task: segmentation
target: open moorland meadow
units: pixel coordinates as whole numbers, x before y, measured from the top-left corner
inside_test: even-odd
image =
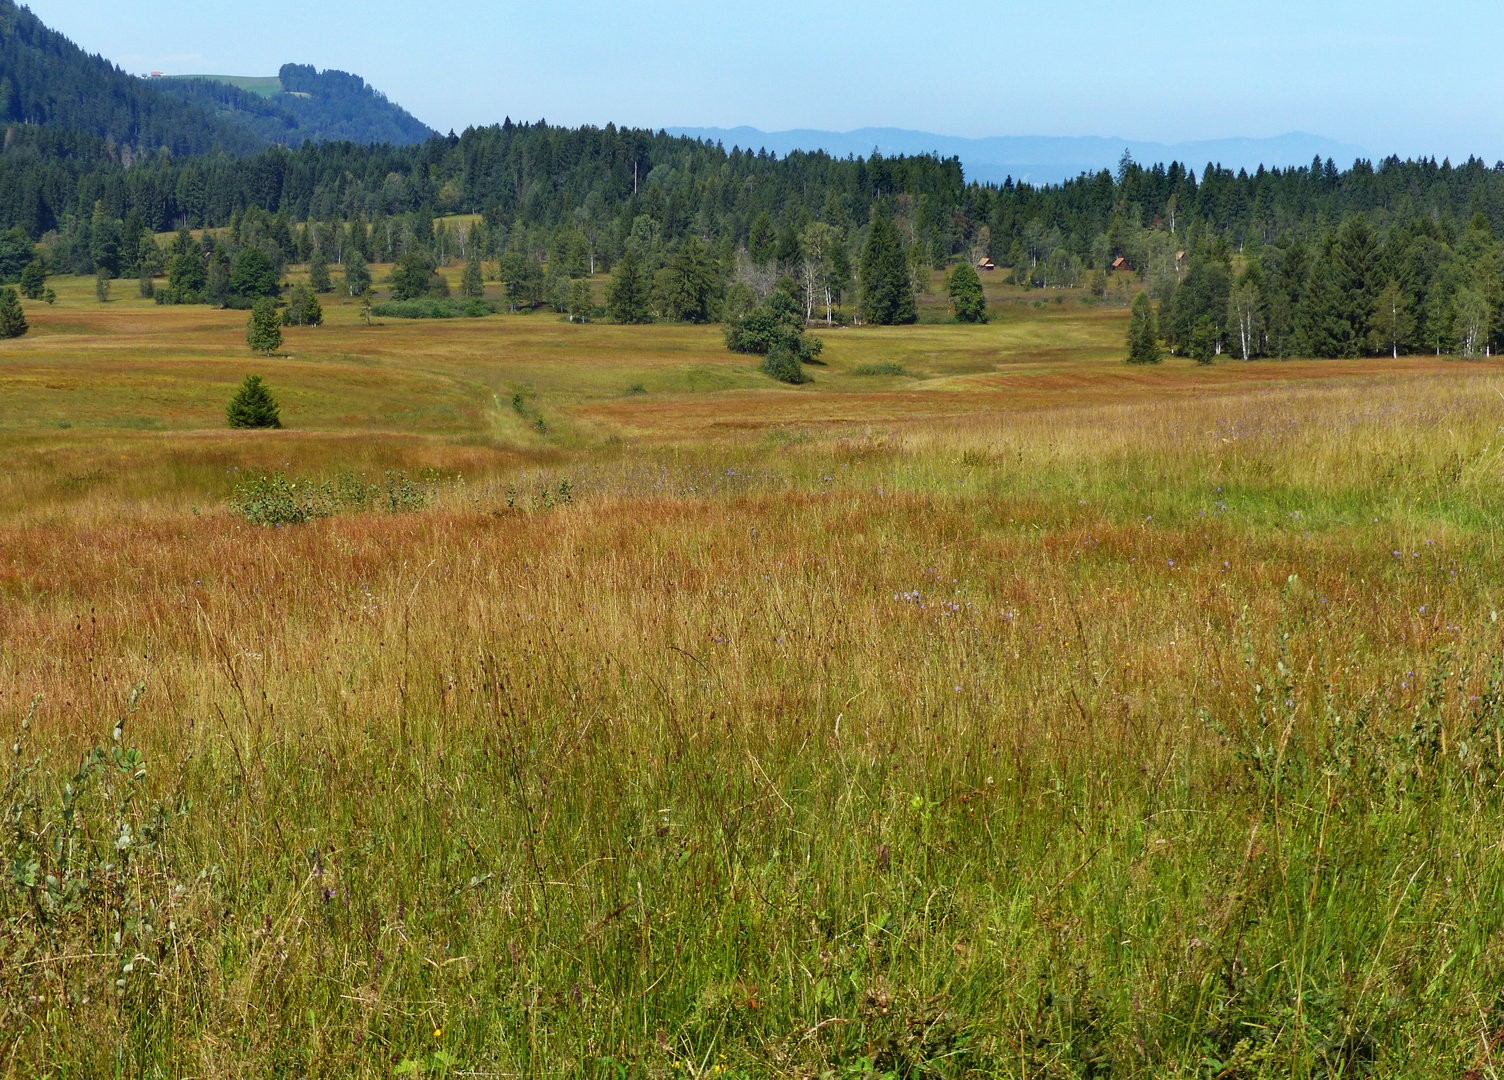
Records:
[[[825,346],[809,384],[785,387],[724,346],[719,326],[575,323],[553,314],[365,322],[358,301],[326,299],[323,327],[289,327],[270,358],[246,349],[246,312],[153,304],[124,281],[100,304],[93,278],[57,276],[55,305],[26,301],[29,335],[0,343],[0,798],[11,887],[0,893],[0,1076],[17,1077],[587,1076],[592,1077],[1494,1077],[1504,1031],[1504,863],[1498,779],[1504,766],[1504,580],[1497,547],[1504,502],[1504,382],[1497,363],[1429,357],[1123,365],[1127,306],[987,281],[991,323],[954,323],[937,288],[912,326],[812,327]],[[224,405],[248,372],[262,375],[280,402],[283,431],[228,430]]]

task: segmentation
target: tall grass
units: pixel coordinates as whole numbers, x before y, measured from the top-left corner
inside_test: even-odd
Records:
[[[1129,408],[1108,403],[660,449],[629,445],[525,460],[422,445],[414,453],[456,455],[427,510],[339,514],[294,527],[260,529],[225,512],[225,462],[192,448],[153,464],[157,493],[125,505],[106,483],[59,504],[45,468],[13,474],[0,536],[1,709],[16,731],[3,795],[8,886],[0,896],[0,1067],[9,1075],[472,1075],[1201,1076],[1491,1075],[1504,1022],[1504,881],[1498,849],[1504,710],[1495,529],[1501,508],[1497,404],[1482,378],[1219,391]],[[312,440],[290,470],[365,466],[346,442]]]

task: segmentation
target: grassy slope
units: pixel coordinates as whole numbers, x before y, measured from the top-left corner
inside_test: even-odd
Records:
[[[814,385],[784,389],[720,348],[717,328],[574,326],[543,315],[359,327],[354,306],[329,302],[325,328],[288,331],[283,358],[250,357],[241,314],[92,300],[92,282],[60,281],[58,307],[28,305],[33,334],[0,347],[0,614],[0,711],[17,720],[42,695],[18,760],[43,764],[5,799],[27,830],[58,822],[59,782],[147,685],[122,740],[146,753],[144,778],[110,767],[79,804],[113,883],[43,928],[23,891],[5,892],[4,1004],[23,1010],[0,1064],[9,1073],[391,1075],[394,1066],[612,1075],[937,1073],[1018,1076],[1454,1075],[1488,1065],[1504,965],[1496,782],[1502,762],[1497,367],[1431,360],[1122,368],[1123,311],[1011,295],[994,325],[832,331]],[[294,529],[253,529],[222,511],[238,474],[273,468],[327,477],[340,469],[429,471],[440,480],[427,511],[344,515]],[[219,427],[225,397],[248,369],[263,372],[283,399],[286,432],[233,434]],[[154,846],[114,848],[122,820]],[[853,375],[890,361],[913,377]]]
[[[278,76],[262,77],[214,75],[183,75],[170,77],[186,79],[201,79],[228,84],[258,95],[264,98],[271,98],[284,93]]]

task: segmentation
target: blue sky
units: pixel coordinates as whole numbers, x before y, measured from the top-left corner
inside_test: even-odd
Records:
[[[117,0],[32,0],[41,19],[132,72],[271,74],[286,60],[354,71],[441,131],[513,117],[565,123],[832,129],[887,125],[954,135],[1103,135],[1168,142],[1306,131],[1383,152],[1504,158],[1504,102],[1491,75],[1493,43],[1504,38],[1504,3],[1434,1],[1428,4],[1313,0],[1110,2],[1100,0],[818,4],[766,0],[755,5],[647,1],[633,5],[558,1],[424,4],[387,0],[294,6],[179,0],[124,5]]]

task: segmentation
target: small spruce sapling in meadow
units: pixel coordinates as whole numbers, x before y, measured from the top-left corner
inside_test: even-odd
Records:
[[[110,298],[111,280],[107,270],[100,268],[96,275],[95,289],[97,301],[102,304],[108,303]]]
[[[155,297],[155,283],[149,268],[143,263],[139,272],[138,286],[140,297],[150,299]]]
[[[32,300],[40,300],[43,295],[46,279],[46,268],[40,259],[33,259],[23,270],[20,276],[20,292],[26,298]]]
[[[260,376],[255,374],[246,376],[242,384],[227,406],[226,416],[230,428],[281,428],[279,405]]]
[[[0,290],[0,338],[15,338],[26,334],[29,328],[16,289],[7,287]]]
[[[57,298],[55,290],[51,287],[47,287],[44,292],[42,299],[47,305],[55,305]]]
[[[988,316],[981,280],[975,268],[969,263],[963,262],[952,271],[947,280],[947,290],[957,320],[966,323],[986,323]]]
[[[1127,340],[1128,354],[1126,361],[1131,364],[1159,364],[1162,360],[1156,319],[1151,302],[1146,292],[1139,292],[1132,302]]]
[[[268,297],[255,301],[247,325],[247,339],[249,347],[254,351],[269,355],[282,345],[281,321],[274,301]]]

